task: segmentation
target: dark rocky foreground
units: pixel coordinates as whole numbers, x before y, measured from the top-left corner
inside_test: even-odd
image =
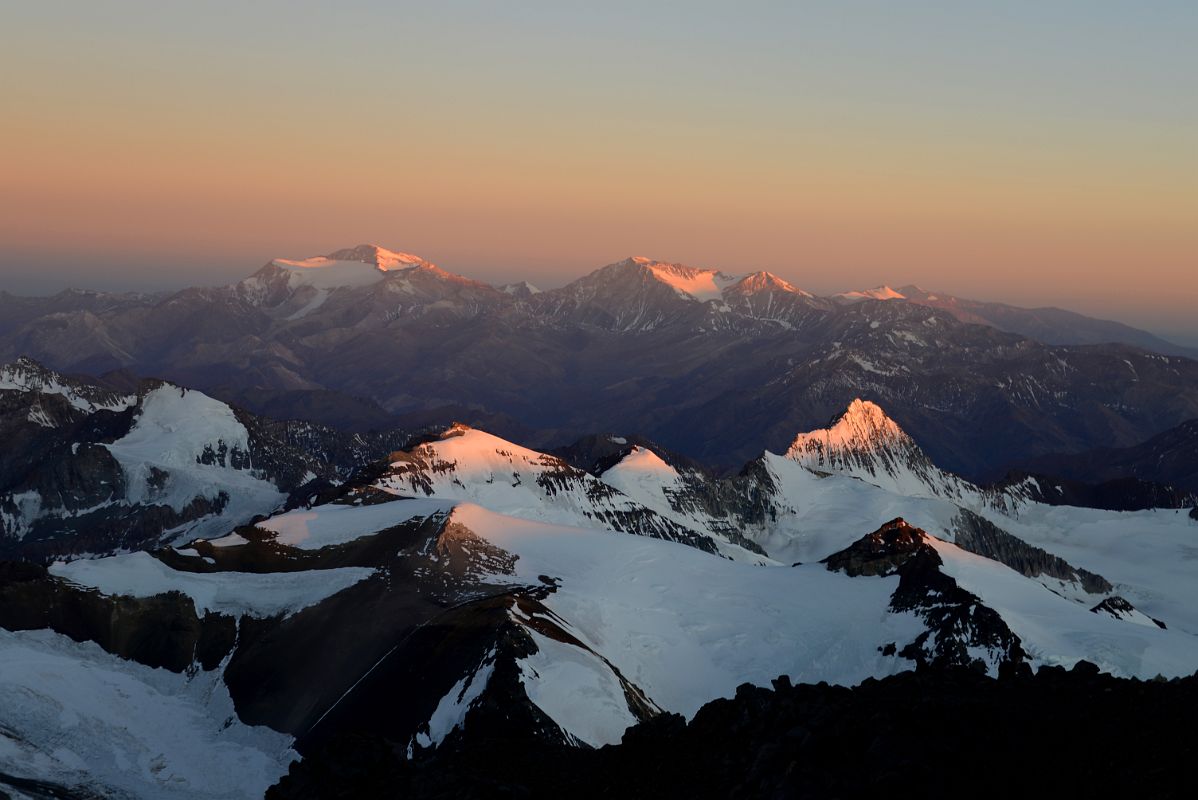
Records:
[[[382,738],[346,738],[331,742],[301,762],[267,795],[271,798],[450,797],[763,797],[966,796],[1165,797],[1192,796],[1193,766],[1198,755],[1198,676],[1168,681],[1140,681],[1111,678],[1084,661],[1072,669],[1012,667],[995,680],[970,669],[924,669],[847,688],[775,681],[773,690],[743,685],[734,697],[705,705],[689,724],[675,714],[662,715],[628,730],[621,745],[592,750],[547,747],[504,737],[473,736],[468,744],[452,737],[437,751],[408,762]]]

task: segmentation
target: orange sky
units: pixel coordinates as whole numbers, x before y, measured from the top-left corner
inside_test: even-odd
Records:
[[[0,289],[47,292],[67,285],[116,286],[222,283],[248,273],[272,256],[305,256],[367,241],[420,254],[449,269],[492,281],[525,278],[551,286],[632,253],[737,271],[766,268],[816,292],[909,281],[966,296],[1068,306],[1198,338],[1198,56],[1198,13],[1190,4],[1163,2],[1119,12],[1107,3],[1009,4],[1002,10],[943,3],[845,3],[832,12],[756,3],[735,12],[721,5],[530,4],[514,11],[491,4],[350,4],[338,12],[317,4],[76,4],[49,1],[0,11],[0,148]]]

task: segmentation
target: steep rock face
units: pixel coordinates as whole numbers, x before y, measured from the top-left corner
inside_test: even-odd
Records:
[[[690,322],[702,318],[701,300],[685,288],[701,292],[708,299],[718,296],[717,281],[723,278],[713,271],[699,270],[675,264],[667,264],[642,257],[633,257],[606,266],[560,289],[543,293],[534,298],[534,307],[550,318],[561,322],[619,332],[644,332],[662,328],[681,322]]]
[[[381,736],[412,755],[491,735],[546,745],[590,746],[589,727],[572,733],[578,715],[562,719],[562,698],[542,699],[548,671],[570,664],[597,672],[624,708],[625,726],[661,713],[657,705],[613,664],[577,636],[568,622],[541,603],[556,587],[548,575],[529,584],[514,579],[515,557],[481,537],[449,513],[423,501],[395,501],[355,506],[350,493],[320,511],[369,521],[348,538],[340,525],[318,532],[318,540],[297,538],[289,525],[246,526],[221,541],[195,541],[190,548],[54,566],[49,572],[32,564],[0,563],[0,627],[12,630],[50,629],[140,663],[191,673],[219,669],[241,720],[291,733],[302,752],[345,734]],[[289,517],[300,524],[318,515],[296,511]],[[356,572],[345,586],[345,571]]]
[[[1101,576],[1083,569],[1074,568],[1064,560],[1041,549],[1027,544],[974,512],[962,508],[954,521],[954,543],[965,550],[1002,563],[1028,577],[1037,578],[1044,576],[1080,586],[1084,591],[1093,594],[1103,594],[1113,590],[1111,583]]]
[[[42,567],[25,562],[0,562],[0,628],[12,631],[48,629],[65,635],[76,641],[92,641],[112,654],[150,666],[181,672],[189,668],[214,669],[233,648],[236,636],[235,619],[218,613],[197,614],[192,600],[179,592],[165,593],[146,598],[110,596],[79,588],[53,578]]]
[[[943,563],[938,553],[930,548],[922,548],[899,568],[900,584],[892,598],[891,611],[909,611],[923,618],[928,629],[898,651],[900,655],[921,665],[944,666],[965,666],[995,674],[1000,669],[1024,662],[1028,657],[1019,638],[998,612],[983,603],[978,596],[960,587],[957,581],[940,570]]]

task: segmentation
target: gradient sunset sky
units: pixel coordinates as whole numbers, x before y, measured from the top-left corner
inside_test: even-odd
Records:
[[[527,279],[550,287],[633,253],[738,272],[765,268],[819,294],[889,282],[1026,305],[1057,305],[1118,319],[1198,343],[1198,4],[1194,0],[802,3],[444,2],[36,2],[0,4],[0,290],[40,294],[67,287],[158,288],[232,282],[276,256],[302,257],[368,241],[416,253],[452,271],[487,280]]]

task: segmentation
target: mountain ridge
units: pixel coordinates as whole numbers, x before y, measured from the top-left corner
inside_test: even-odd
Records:
[[[294,271],[271,267],[233,287],[185,290],[161,299],[79,300],[73,311],[54,304],[50,314],[22,311],[6,334],[0,324],[0,360],[27,354],[61,371],[99,374],[121,369],[164,377],[234,402],[249,401],[266,416],[302,413],[306,402],[321,423],[335,417],[338,403],[360,419],[388,424],[383,414],[450,422],[437,408],[472,421],[508,420],[506,431],[531,430],[536,447],[550,447],[600,429],[639,431],[675,450],[731,468],[765,448],[782,448],[794,430],[810,429],[859,395],[880,401],[943,467],[980,481],[998,479],[1008,465],[1051,452],[1133,444],[1198,414],[1198,363],[1122,345],[1050,345],[996,328],[963,323],[949,311],[906,301],[863,300],[849,305],[811,295],[760,273],[737,280],[718,272],[640,258],[616,262],[555,290],[513,293],[443,272],[424,262],[378,271],[379,250],[370,246],[333,252],[367,259],[336,262],[371,278],[357,287],[294,282]]]

